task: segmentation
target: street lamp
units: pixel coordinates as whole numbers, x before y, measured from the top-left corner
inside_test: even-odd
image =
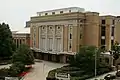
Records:
[[[96,67],[97,64],[97,60],[96,62],[97,57],[96,53],[97,55],[97,48],[95,51],[95,77],[96,79],[97,68],[96,70],[97,65]]]

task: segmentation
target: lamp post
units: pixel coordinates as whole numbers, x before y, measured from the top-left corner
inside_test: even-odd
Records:
[[[95,52],[95,79],[96,77],[97,70],[96,68],[97,60],[96,62],[97,57],[96,53],[97,55],[97,49]]]

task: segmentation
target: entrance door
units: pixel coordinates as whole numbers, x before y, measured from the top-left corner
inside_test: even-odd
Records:
[[[50,54],[48,54],[48,61],[52,61],[52,55]]]
[[[60,60],[60,56],[58,55],[56,55],[56,62],[58,62],[59,64]]]

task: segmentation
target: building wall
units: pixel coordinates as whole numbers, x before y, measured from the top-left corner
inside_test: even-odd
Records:
[[[115,28],[116,28],[116,21],[115,21],[115,17],[114,16],[101,16],[101,21],[103,20],[105,20],[105,24],[101,24],[101,28],[102,26],[105,26],[105,36],[102,36],[103,39],[105,39],[105,48],[106,50],[111,50],[111,46],[112,46],[112,44],[115,42],[115,39],[116,37],[115,36],[116,33],[115,33],[116,31],[115,31]],[[114,28],[114,35],[112,35],[112,28]],[[113,25],[113,21],[115,21]],[[112,43],[112,40],[113,40],[113,43]],[[102,22],[101,22],[102,23]]]
[[[115,41],[117,41],[119,44],[120,42],[120,17],[117,17],[116,20],[116,26],[115,31],[116,33],[115,38],[116,36]]]
[[[18,48],[20,46],[18,45],[25,44],[29,46],[30,46],[30,34],[17,34],[15,33],[12,35],[15,43]]]
[[[114,24],[116,25],[112,25],[113,21],[116,18],[113,16],[99,16],[99,13],[95,12],[84,12],[86,13],[78,12],[70,12],[72,13],[56,14],[57,15],[39,16],[31,17],[31,20],[29,21],[31,28],[31,47],[34,47],[41,50],[53,53],[56,53],[67,52],[72,54],[72,52],[77,52],[79,51],[79,47],[83,45],[94,46],[98,47],[102,46],[101,43],[101,39],[105,39],[105,45],[106,50],[110,50],[111,48],[111,41],[113,38],[113,41],[118,40],[119,42],[119,38],[118,35],[111,36],[111,32],[112,26],[116,26],[117,23]],[[105,26],[105,36],[101,36],[101,26]],[[100,23],[104,18],[106,22],[104,25]],[[114,31],[114,35],[117,31],[119,33],[117,28]],[[51,49],[52,47],[52,52],[50,49],[49,51],[49,47]],[[45,28],[43,31],[43,27]],[[60,29],[57,28],[60,27]],[[71,34],[71,39],[70,37]],[[57,49],[59,48],[60,50]],[[51,26],[51,30],[50,28]],[[120,27],[116,27],[118,28]]]
[[[85,22],[84,31],[83,37],[84,35],[84,45],[90,45],[91,46],[92,45],[98,47],[99,45],[99,13],[91,12],[87,12],[89,13],[85,13],[85,20],[86,18]]]

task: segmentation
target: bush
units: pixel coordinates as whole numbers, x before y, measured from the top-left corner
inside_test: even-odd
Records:
[[[22,72],[25,70],[25,65],[24,64],[20,62],[15,62],[17,63],[12,64],[12,66],[10,66],[9,73],[11,76],[17,76]]]
[[[0,70],[0,76],[5,77],[3,76],[8,76],[9,74],[9,69],[7,68],[3,68],[1,69]]]
[[[84,74],[84,71],[72,71],[71,73],[70,71],[70,76],[75,77],[79,77],[79,76]]]

